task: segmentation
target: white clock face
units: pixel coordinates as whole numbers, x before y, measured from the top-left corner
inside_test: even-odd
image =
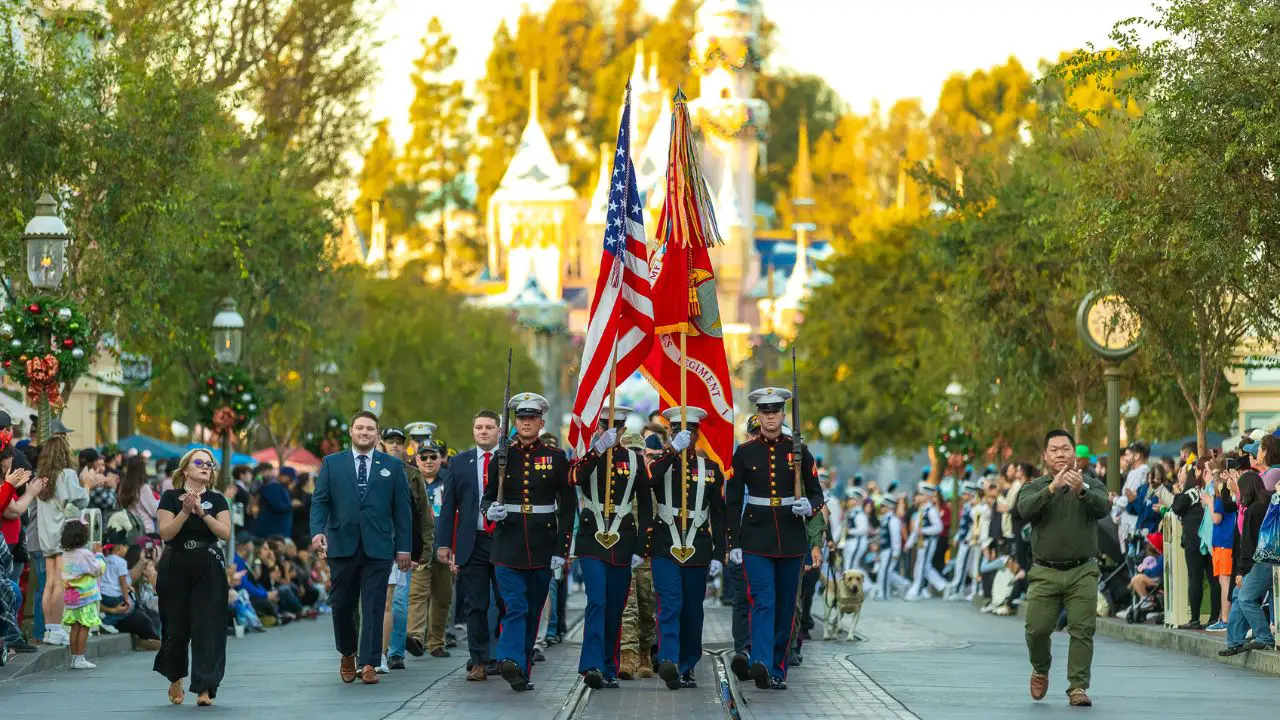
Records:
[[[1087,328],[1091,339],[1106,350],[1123,350],[1134,346],[1140,334],[1141,326],[1139,319],[1122,297],[1115,295],[1108,295],[1100,298],[1090,307],[1087,317]]]

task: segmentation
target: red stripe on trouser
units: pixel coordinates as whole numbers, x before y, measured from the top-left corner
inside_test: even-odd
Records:
[[[620,649],[622,624],[620,614],[618,625],[617,623],[618,631],[615,637],[613,659],[614,673],[620,668]],[[622,602],[623,612],[625,612],[625,607],[629,600],[631,592],[631,583],[628,581],[626,594]],[[629,574],[629,578],[634,575],[633,569]],[[637,608],[637,615],[640,609]]]

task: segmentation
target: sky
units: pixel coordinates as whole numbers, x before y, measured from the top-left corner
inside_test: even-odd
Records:
[[[932,110],[943,82],[953,73],[992,67],[1015,55],[1027,68],[1034,69],[1040,60],[1092,43],[1103,47],[1114,22],[1137,15],[1152,16],[1152,0],[871,0],[762,0],[764,14],[778,25],[778,48],[769,63],[821,76],[855,111],[866,112],[877,99],[884,107],[901,98],[920,98],[927,112]],[[370,97],[374,119],[389,118],[393,135],[401,142],[408,137],[407,109],[413,97],[409,76],[429,19],[437,15],[458,49],[455,73],[470,84],[482,77],[496,27],[504,17],[512,25],[524,6],[541,12],[551,0],[385,0],[379,32],[381,79]],[[642,0],[647,12],[665,17],[672,0]]]

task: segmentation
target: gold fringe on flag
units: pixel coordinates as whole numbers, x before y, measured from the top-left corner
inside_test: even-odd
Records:
[[[686,97],[680,88],[674,97],[665,200],[656,235],[664,242],[672,242],[685,247],[692,245],[710,246],[722,244],[715,218],[712,196],[706,184],[688,110]],[[696,314],[692,309],[697,306],[696,293],[691,287],[690,295],[691,313]]]

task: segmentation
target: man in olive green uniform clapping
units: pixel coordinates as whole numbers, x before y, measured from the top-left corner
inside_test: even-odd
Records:
[[[1051,664],[1051,638],[1061,612],[1065,606],[1070,641],[1068,659],[1068,695],[1071,706],[1088,706],[1092,704],[1086,692],[1089,686],[1096,618],[1096,597],[1099,572],[1095,559],[1097,552],[1097,521],[1108,514],[1110,504],[1105,485],[1094,479],[1087,479],[1074,467],[1074,438],[1065,430],[1052,430],[1045,436],[1044,463],[1048,474],[1023,487],[1016,499],[1016,511],[1032,528],[1031,542],[1033,563],[1027,574],[1029,584],[1026,599],[1026,639],[1033,671],[1029,682],[1032,699],[1041,700],[1048,690],[1048,674]]]

